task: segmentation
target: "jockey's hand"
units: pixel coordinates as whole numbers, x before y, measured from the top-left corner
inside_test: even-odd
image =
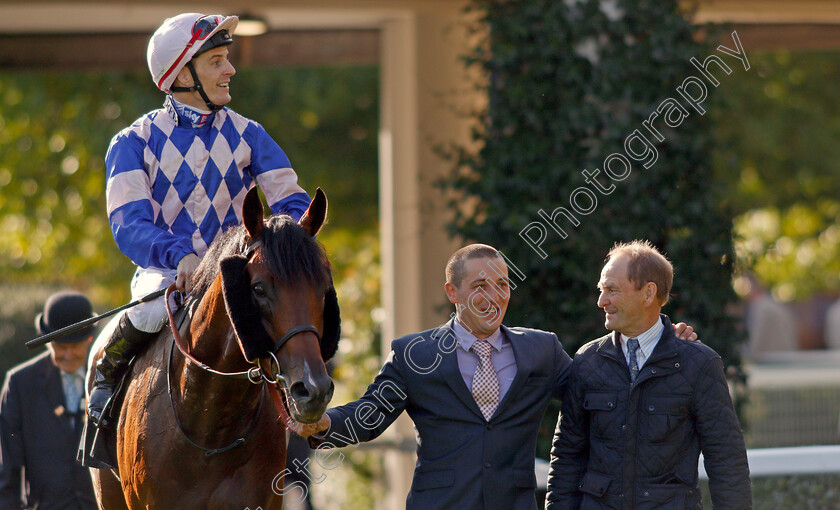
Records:
[[[325,413],[318,422],[306,424],[294,421],[292,430],[298,435],[305,438],[318,433],[329,430],[331,422],[329,416]]]
[[[200,258],[194,253],[190,253],[182,258],[179,262],[177,268],[176,286],[177,290],[188,294],[192,289],[194,283],[192,276],[200,262]]]
[[[694,331],[693,327],[681,322],[674,326],[676,336],[682,340],[693,341],[699,341],[697,335]]]

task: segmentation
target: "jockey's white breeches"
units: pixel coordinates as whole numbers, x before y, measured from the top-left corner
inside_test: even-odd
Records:
[[[137,267],[131,283],[131,300],[135,301],[151,293],[169,286],[176,281],[177,271],[157,268],[145,268]],[[138,329],[145,332],[157,332],[161,330],[167,319],[167,313],[164,303],[164,297],[162,296],[154,300],[130,308],[127,313],[132,324]]]

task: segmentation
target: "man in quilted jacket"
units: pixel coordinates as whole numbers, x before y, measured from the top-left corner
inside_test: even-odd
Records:
[[[674,335],[669,318],[659,311],[667,302],[674,274],[670,262],[646,240],[616,245],[610,252],[600,277],[598,306],[605,311],[605,327],[613,332],[582,347],[574,358],[570,380],[565,393],[553,445],[546,509],[701,509],[697,460],[702,450],[714,509],[751,509],[751,485],[743,435],[734,410],[719,355],[702,343],[682,341]]]

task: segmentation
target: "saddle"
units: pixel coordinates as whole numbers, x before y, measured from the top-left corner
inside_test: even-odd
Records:
[[[83,467],[117,470],[116,449],[116,437],[114,433],[118,424],[120,414],[125,394],[125,390],[133,375],[133,367],[138,357],[148,349],[156,347],[150,345],[129,361],[129,365],[118,382],[113,396],[108,402],[103,410],[103,416],[109,417],[114,426],[108,429],[100,429],[89,423],[85,415],[84,426],[76,459]],[[190,306],[181,306],[173,315],[173,319],[180,329],[190,310]],[[168,319],[161,331],[166,331],[170,324]],[[156,345],[160,340],[160,336],[151,343]]]

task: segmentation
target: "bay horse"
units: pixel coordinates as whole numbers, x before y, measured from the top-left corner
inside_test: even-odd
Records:
[[[310,423],[319,420],[332,396],[334,386],[324,364],[337,352],[340,321],[329,261],[321,245],[314,238],[326,219],[327,200],[320,188],[299,222],[283,214],[264,219],[263,206],[255,187],[248,192],[243,205],[243,225],[229,229],[212,244],[194,275],[194,289],[186,304],[185,324],[167,327],[135,361],[127,377],[121,407],[116,403],[113,416],[118,416],[109,443],[117,463],[116,471],[91,469],[97,501],[102,509],[281,509],[286,455],[286,426],[277,416],[288,413],[299,422]],[[279,383],[283,391],[275,394],[276,411],[269,394],[269,383]],[[101,355],[101,346],[94,345],[93,364]],[[90,392],[93,370],[89,370],[87,387]],[[98,339],[108,338],[107,330]]]

